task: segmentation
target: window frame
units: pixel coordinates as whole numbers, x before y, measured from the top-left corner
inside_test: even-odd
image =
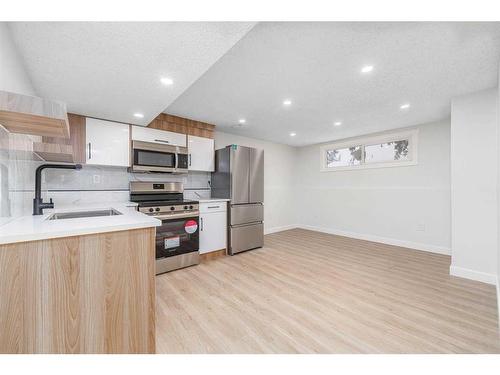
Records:
[[[383,134],[363,137],[358,137],[343,141],[326,144],[320,147],[320,172],[327,172],[367,169],[410,166],[418,165],[418,129],[393,132]],[[365,163],[365,147],[371,145],[397,141],[408,139],[408,156],[409,160],[393,161],[373,163]],[[331,167],[327,167],[327,163],[326,152],[330,150],[353,147],[361,145],[363,155],[362,160],[360,165],[345,166]]]

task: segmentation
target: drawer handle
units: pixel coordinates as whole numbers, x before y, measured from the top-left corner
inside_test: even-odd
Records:
[[[220,208],[220,206],[208,206],[209,209],[218,208]]]
[[[155,138],[155,142],[159,142],[168,143],[170,142],[166,140],[156,139]]]

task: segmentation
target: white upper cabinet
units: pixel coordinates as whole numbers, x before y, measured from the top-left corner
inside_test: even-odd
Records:
[[[121,166],[126,167],[130,166],[130,145],[129,130],[130,126],[126,124],[90,118],[86,118],[86,163],[98,165]]]
[[[148,142],[167,145],[186,147],[186,135],[184,134],[172,132],[151,128],[139,126],[132,126],[132,140]]]
[[[188,150],[189,154],[188,167],[189,170],[198,171],[207,171],[211,172],[214,171],[214,159],[215,155],[214,150],[214,141],[213,139],[188,135]]]

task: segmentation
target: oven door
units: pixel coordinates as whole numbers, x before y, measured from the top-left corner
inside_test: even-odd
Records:
[[[188,216],[190,217],[162,219],[162,225],[156,228],[156,259],[159,259],[194,252],[198,252],[199,248],[199,216]]]
[[[178,147],[138,141],[132,141],[132,158],[133,162],[132,169],[135,172],[175,172],[178,164]]]

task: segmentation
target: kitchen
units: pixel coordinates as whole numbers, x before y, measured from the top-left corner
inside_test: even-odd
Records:
[[[230,255],[263,246],[263,151],[233,144],[215,152],[213,136],[214,126],[173,116],[162,114],[146,128],[70,114],[68,123],[61,122],[61,126],[69,129],[70,139],[48,137],[63,131],[59,128],[38,132],[38,122],[24,122],[22,131],[33,136],[41,136],[41,142],[28,143],[33,149],[31,156],[37,156],[45,162],[65,162],[65,164],[41,164],[30,160],[29,165],[35,168],[35,193],[32,216],[22,216],[3,225],[0,232],[3,245],[28,241],[36,247],[41,240],[146,228],[156,228],[155,243],[155,275],[198,264],[201,259],[214,259],[218,256]],[[88,200],[83,201],[80,208],[75,210],[75,200],[64,207],[58,197],[42,200],[41,195],[42,176],[49,171],[70,170],[69,174],[58,174],[61,181],[73,178],[81,185],[80,171],[88,166],[127,168],[120,173],[127,175],[130,171],[129,194],[122,202],[104,201],[93,208]],[[28,114],[13,107],[8,107],[8,103],[19,103],[37,99],[2,92],[6,104],[3,108],[5,142],[10,145],[21,144],[15,127],[20,121],[5,119]],[[136,349],[140,352],[155,352],[154,345],[147,341],[147,346]],[[196,185],[184,190],[187,172]],[[128,347],[105,348],[106,352],[123,352]],[[2,351],[17,350],[3,342]],[[15,150],[17,155],[27,156],[29,150]],[[210,190],[211,181],[210,172],[214,172],[214,189]],[[42,352],[61,349],[52,349],[37,344]],[[8,289],[13,285],[5,278],[3,285]],[[142,262],[151,267],[146,257]],[[100,175],[92,175],[94,183]],[[67,146],[62,152],[58,152],[62,145]],[[47,115],[47,122],[54,119]],[[71,164],[74,160],[83,164]],[[46,209],[54,212],[46,215]],[[28,347],[16,349],[26,351]],[[33,117],[41,113],[31,113]],[[58,151],[47,152],[51,148]],[[33,151],[42,148],[43,152]],[[148,319],[154,321],[154,315]],[[151,250],[145,249],[147,255]]]
[[[0,84],[0,352],[69,354],[282,353],[499,353],[496,176],[488,172],[496,168],[498,84],[500,26],[496,23],[423,23],[151,22],[0,22],[0,50],[5,57]],[[469,142],[486,147],[485,168],[478,168]],[[415,48],[397,44],[401,34],[418,41]],[[135,48],[133,53],[122,48],[124,40]],[[472,71],[478,72],[474,79],[461,80]],[[444,60],[454,71],[438,68]]]

